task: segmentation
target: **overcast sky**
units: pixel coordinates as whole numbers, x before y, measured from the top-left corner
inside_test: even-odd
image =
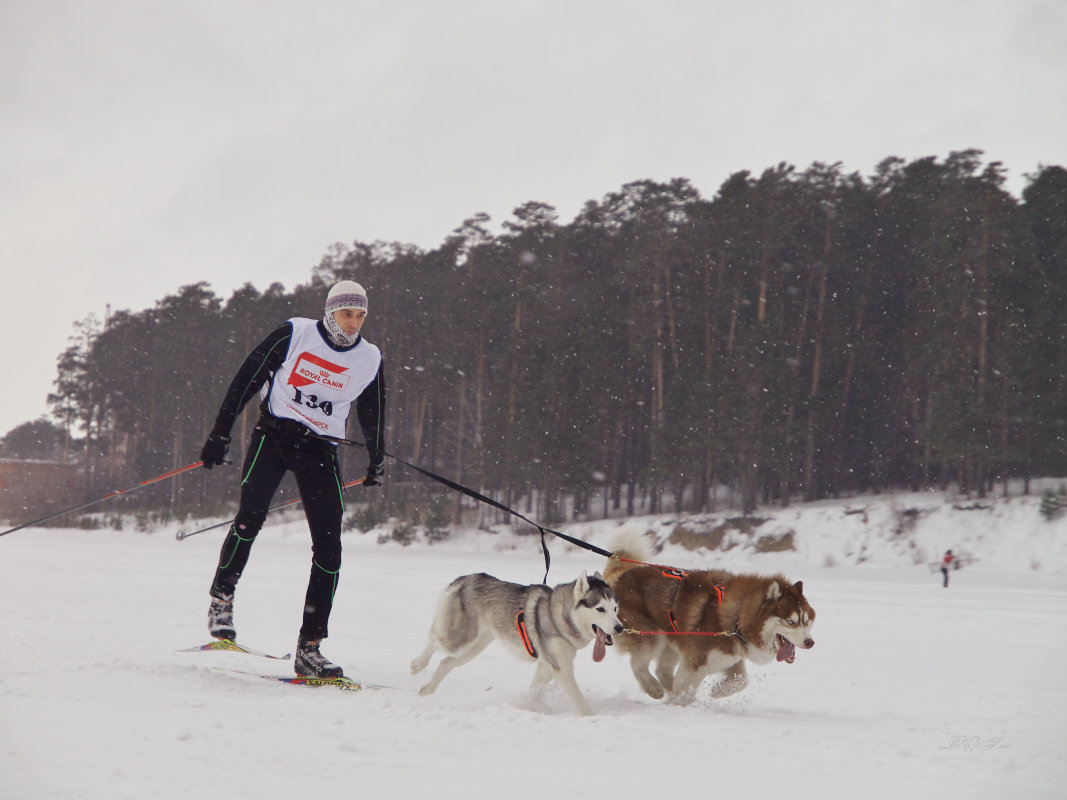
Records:
[[[143,310],[182,286],[205,280],[223,300],[239,285],[302,284],[332,242],[388,240],[433,248],[475,212],[489,212],[494,230],[527,200],[552,204],[565,224],[583,207],[633,180],[687,177],[707,199],[736,170],[759,172],[784,160],[802,169],[820,160],[868,175],[884,157],[919,158],[974,147],[1008,167],[1009,189],[1017,195],[1039,165],[1067,165],[1067,3],[1062,0],[648,0],[277,1],[271,0],[0,0],[0,305],[7,383],[0,395],[0,433],[45,414],[57,362],[77,321],[113,309]],[[373,341],[373,285],[368,285],[372,313],[365,332]],[[263,319],[263,333],[280,321]]]

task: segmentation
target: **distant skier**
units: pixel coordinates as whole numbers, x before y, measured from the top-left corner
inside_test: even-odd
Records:
[[[943,576],[943,587],[948,588],[949,581],[948,574],[950,568],[952,568],[955,558],[951,549],[948,549],[942,559],[941,566],[941,572]]]

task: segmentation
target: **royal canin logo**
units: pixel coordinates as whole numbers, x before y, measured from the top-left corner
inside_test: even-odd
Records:
[[[289,377],[287,383],[298,388],[313,384],[317,384],[334,389],[343,391],[347,388],[350,376],[346,374],[348,368],[337,365],[310,353],[304,352],[298,358]]]

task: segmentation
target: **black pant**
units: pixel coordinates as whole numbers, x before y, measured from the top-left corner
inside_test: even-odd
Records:
[[[253,433],[242,470],[240,508],[222,546],[211,593],[232,593],[247,563],[252,545],[264,522],[273,496],[286,471],[294,472],[312,538],[312,562],[300,635],[303,640],[316,641],[327,637],[329,620],[341,564],[341,526],[343,511],[342,484],[335,446],[300,434],[301,424],[281,425],[260,420]]]

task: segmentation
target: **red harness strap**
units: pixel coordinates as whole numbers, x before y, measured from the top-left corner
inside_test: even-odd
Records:
[[[662,574],[666,577],[676,579],[681,581],[687,577],[687,573],[681,570],[667,568],[663,570]],[[682,634],[677,625],[676,618],[673,608],[668,610],[668,621],[674,634]],[[712,584],[716,593],[717,605],[721,606],[723,601],[724,593],[724,587],[719,584]],[[720,634],[711,634],[715,636]]]
[[[744,638],[734,630],[638,630],[635,628],[627,628],[621,633],[637,636],[735,636],[739,639]]]
[[[519,635],[526,650],[532,658],[537,659],[538,655],[528,634],[525,624],[525,614],[524,610],[520,610],[516,617],[516,625]]]

